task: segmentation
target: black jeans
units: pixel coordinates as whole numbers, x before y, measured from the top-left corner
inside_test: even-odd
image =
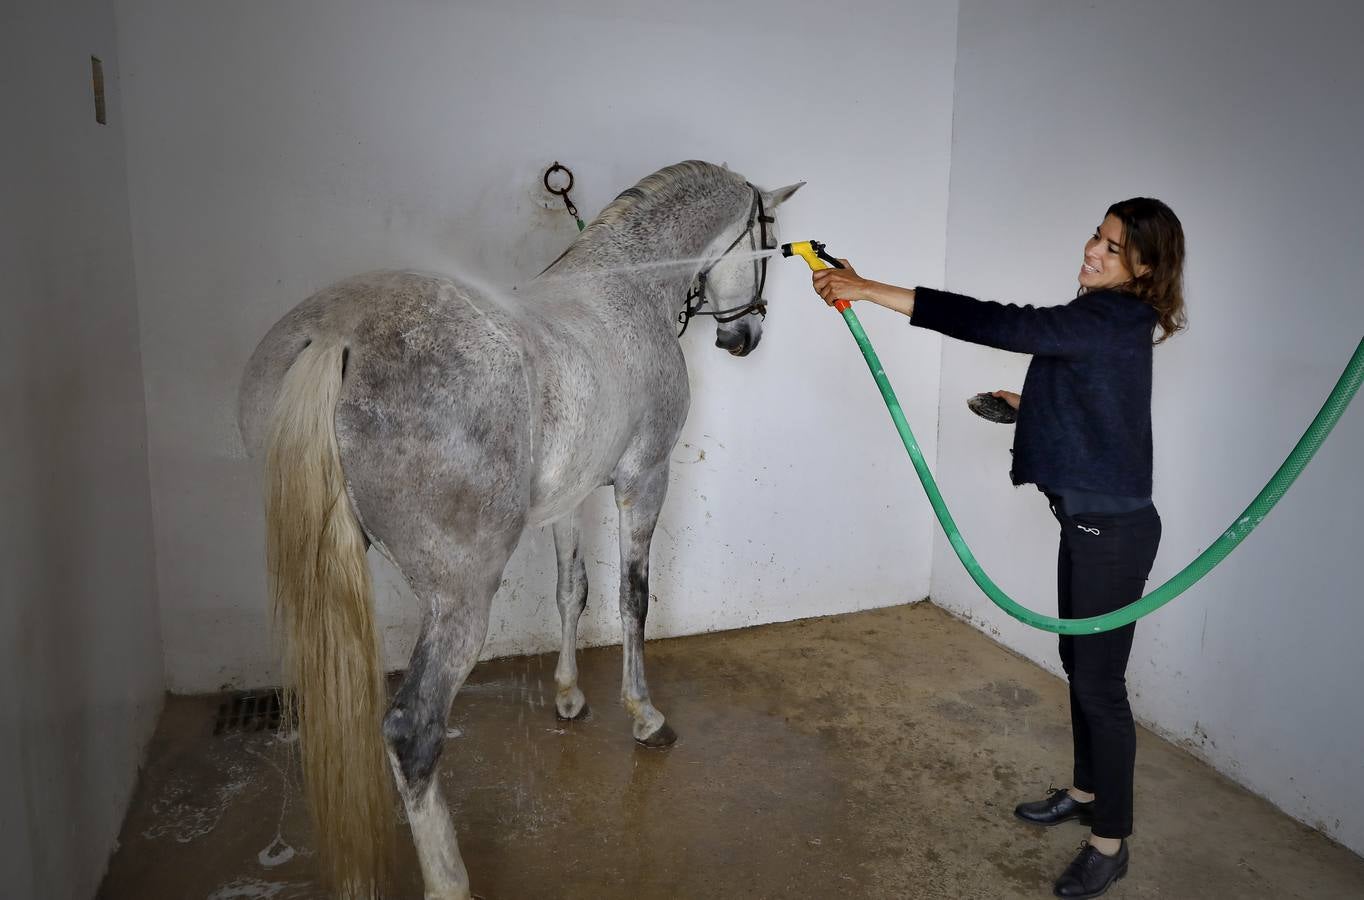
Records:
[[[1061,661],[1069,680],[1074,758],[1073,787],[1095,795],[1093,835],[1120,840],[1132,834],[1133,776],[1135,757],[1135,727],[1126,690],[1125,671],[1135,633],[1135,623],[1102,633],[1059,637]],[[1068,514],[1054,497],[1051,508],[1061,526],[1058,566],[1058,605],[1061,618],[1086,618],[1113,611],[1140,598],[1155,557],[1161,534],[1161,521],[1154,506],[1122,514]]]

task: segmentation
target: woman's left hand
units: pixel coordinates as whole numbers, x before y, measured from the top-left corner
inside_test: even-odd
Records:
[[[1002,399],[1011,407],[1015,410],[1019,409],[1021,401],[1021,394],[1001,389],[991,393],[991,396]]]

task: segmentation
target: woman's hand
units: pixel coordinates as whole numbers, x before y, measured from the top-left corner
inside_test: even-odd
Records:
[[[814,271],[812,277],[814,289],[830,306],[838,299],[851,301],[870,299],[870,289],[874,283],[859,276],[855,270],[846,259],[839,259],[844,268],[827,268]]]
[[[830,268],[818,270],[812,273],[812,281],[815,290],[830,307],[836,300],[853,301],[867,300],[908,316],[912,314],[914,302],[914,290],[874,281],[861,277],[846,259],[839,259],[844,268]]]
[[[991,396],[1002,399],[1015,410],[1018,410],[1021,402],[1021,394],[1004,390],[1003,389],[992,392]]]

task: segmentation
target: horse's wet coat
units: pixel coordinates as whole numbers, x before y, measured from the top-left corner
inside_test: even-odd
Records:
[[[429,897],[466,897],[469,890],[443,801],[433,784],[451,702],[476,660],[487,630],[490,602],[523,528],[552,524],[558,563],[557,599],[564,625],[555,708],[565,719],[580,716],[585,707],[574,658],[578,619],[587,601],[587,578],[579,546],[578,506],[597,487],[613,484],[619,513],[624,664],[622,694],[636,740],[652,746],[670,743],[674,735],[650,700],[643,665],[649,549],[668,482],[669,458],[689,410],[688,378],[675,322],[695,270],[640,267],[654,260],[717,256],[746,229],[755,189],[726,168],[690,161],[661,170],[615,200],[544,276],[508,298],[454,278],[418,272],[375,272],[343,280],[303,302],[277,323],[258,346],[242,384],[240,422],[247,448],[260,459],[280,385],[305,348],[341,347],[342,375],[333,418],[336,442],[352,509],[367,539],[394,563],[427,609],[407,673],[383,720],[383,733],[417,843]],[[746,303],[753,290],[752,263],[720,261],[708,279],[712,304]],[[721,346],[756,346],[760,320],[742,319],[721,327]],[[768,211],[794,193],[795,186],[762,196]]]

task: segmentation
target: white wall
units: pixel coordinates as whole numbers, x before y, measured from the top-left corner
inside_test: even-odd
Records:
[[[93,896],[114,842],[161,704],[163,675],[154,571],[144,406],[112,7],[102,1],[6,4],[0,15],[0,100],[4,130],[0,153],[0,468],[0,772],[0,895],[16,898],[80,898]],[[103,59],[109,103],[108,126],[95,124],[89,56]]]
[[[152,480],[168,680],[176,692],[274,680],[265,606],[260,503],[233,421],[238,376],[255,343],[279,315],[327,282],[370,268],[421,265],[509,282],[532,275],[554,258],[576,232],[572,221],[538,184],[543,168],[560,159],[578,175],[574,198],[586,218],[643,175],[687,157],[724,162],[765,187],[809,181],[782,216],[785,240],[816,237],[892,278],[943,272],[956,3],[860,2],[833,15],[824,3],[529,2],[228,4],[174,0],[118,0],[130,133],[130,177],[146,371]],[[711,325],[698,322],[686,336],[695,400],[655,547],[649,636],[674,635],[918,600],[928,592],[931,519],[905,508],[916,497],[883,410],[841,321],[811,294],[803,263],[776,261],[768,284],[772,307],[762,348],[746,361],[713,350]],[[547,530],[526,534],[495,604],[486,655],[542,650],[558,644],[551,539]],[[604,490],[589,504],[587,555],[593,588],[582,634],[588,644],[619,640],[614,504]],[[938,366],[936,345],[887,359],[916,422],[934,415]],[[403,665],[420,611],[390,572],[377,589],[390,667]],[[823,108],[880,119],[875,138],[814,121]],[[839,61],[826,47],[855,40],[867,60]],[[869,313],[872,329],[902,327]]]
[[[158,582],[169,686],[182,691],[273,681],[261,574],[259,505],[232,419],[237,376],[255,341],[282,311],[330,280],[371,267],[422,264],[510,281],[538,271],[574,234],[570,220],[537,186],[543,166],[559,158],[578,172],[577,202],[587,216],[649,170],[689,156],[722,160],[765,185],[810,180],[783,218],[785,239],[819,237],[877,277],[1047,304],[1070,296],[1080,243],[1108,201],[1141,192],[1166,198],[1190,234],[1189,294],[1195,329],[1159,350],[1156,388],[1157,490],[1167,532],[1151,585],[1161,583],[1218,534],[1290,449],[1364,329],[1358,225],[1361,195],[1360,27],[1344,3],[1251,14],[1231,3],[1102,9],[1039,1],[956,3],[861,3],[832,19],[824,6],[766,3],[625,9],[604,1],[547,11],[530,2],[390,5],[295,3],[283,9],[119,0],[125,112],[109,14],[96,4],[51,5],[3,19],[7,122],[33,142],[0,141],[4,171],[21,173],[3,207],[4,330],[5,650],[3,763],[26,789],[0,804],[12,888],[85,896],[99,876],[159,702]],[[655,551],[654,637],[914,600],[929,588],[930,517],[843,326],[806,292],[803,268],[788,262],[771,276],[773,308],[763,349],[742,362],[710,350],[708,328],[688,335],[696,400]],[[1358,850],[1364,847],[1357,601],[1351,559],[1362,489],[1355,465],[1364,421],[1355,408],[1273,515],[1219,571],[1139,627],[1130,679],[1139,716],[1300,818]],[[1052,608],[1054,528],[1039,497],[1007,486],[1009,430],[969,417],[962,401],[973,391],[1019,384],[1026,361],[897,329],[894,318],[861,309],[965,533],[996,580],[1035,608]],[[488,655],[553,647],[557,629],[548,534],[525,538],[495,606]],[[1053,639],[1003,617],[977,593],[939,536],[931,566],[934,599],[1055,670]],[[614,521],[604,492],[588,517],[593,586],[586,641],[616,641]],[[402,664],[418,610],[387,572],[378,592],[391,666]],[[102,55],[110,81],[111,125],[90,123],[86,56]],[[141,360],[126,216],[130,193],[141,306]],[[957,68],[950,211],[947,175],[954,64]],[[858,46],[859,62],[832,63],[828,46]],[[941,355],[941,437],[932,429]],[[121,139],[129,122],[127,193]]]
[[[1110,202],[1137,194],[1161,197],[1181,216],[1188,238],[1187,294],[1192,329],[1157,349],[1154,412],[1157,502],[1165,534],[1148,589],[1164,582],[1216,538],[1267,481],[1314,415],[1364,332],[1364,239],[1364,64],[1357,53],[1364,22],[1354,4],[1092,4],[968,1],[961,4],[949,223],[947,287],[992,298],[1049,304],[1073,297],[1083,241]],[[1138,717],[1302,820],[1358,851],[1364,850],[1364,716],[1358,690],[1364,675],[1358,568],[1364,409],[1358,399],[1306,472],[1259,529],[1212,575],[1139,625],[1128,677]],[[1027,359],[945,341],[938,475],[964,535],[995,580],[1029,607],[1054,612],[1056,529],[1044,502],[1031,487],[1013,490],[1007,476],[1012,430],[973,418],[963,404],[971,392],[1020,385]],[[1053,637],[1024,627],[1000,613],[977,591],[940,535],[934,548],[933,598],[1052,670],[1059,670]]]

